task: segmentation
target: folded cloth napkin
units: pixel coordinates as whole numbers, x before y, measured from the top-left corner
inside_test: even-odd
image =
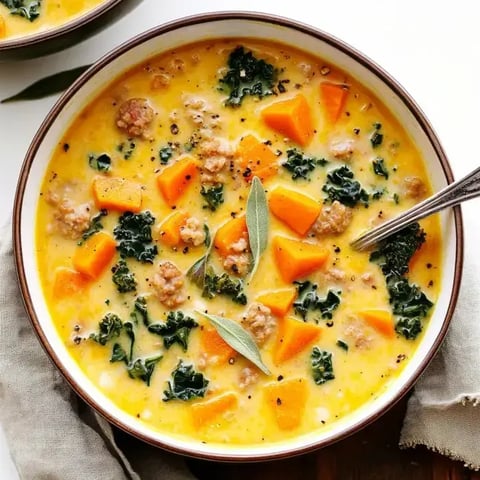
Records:
[[[98,480],[154,480],[185,480],[195,478],[188,470],[181,457],[156,449],[138,441],[129,441],[129,450],[124,452],[116,444],[112,427],[101,417],[95,413],[74,394],[42,349],[35,335],[24,310],[16,279],[14,267],[10,225],[5,225],[0,232],[0,421],[4,429],[14,462],[22,480]]]
[[[478,203],[472,202],[462,206],[465,227],[465,250],[463,279],[456,310],[447,336],[439,352],[416,385],[414,392],[409,401],[400,440],[400,446],[405,447],[424,445],[453,459],[463,461],[468,468],[480,469],[480,382],[480,259],[477,248],[480,243],[480,230],[478,226]]]

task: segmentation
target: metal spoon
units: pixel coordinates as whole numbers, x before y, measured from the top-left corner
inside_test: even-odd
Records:
[[[370,230],[351,242],[351,246],[356,250],[365,250],[394,233],[404,228],[409,224],[435,213],[445,208],[453,206],[465,201],[476,197],[480,195],[480,166],[463,178],[449,185],[438,192],[397,216]]]

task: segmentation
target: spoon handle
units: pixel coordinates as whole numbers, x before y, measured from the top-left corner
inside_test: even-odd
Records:
[[[392,219],[370,230],[350,243],[355,250],[365,250],[394,233],[402,229],[409,224],[435,213],[445,208],[453,206],[480,195],[480,166],[463,178],[449,185],[443,189]]]

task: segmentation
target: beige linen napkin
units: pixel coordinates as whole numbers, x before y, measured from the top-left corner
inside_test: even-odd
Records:
[[[467,466],[476,470],[480,469],[480,384],[480,256],[477,249],[480,244],[480,228],[478,224],[478,201],[471,201],[462,207],[465,229],[465,250],[463,279],[456,310],[446,339],[440,351],[415,387],[414,392],[409,401],[399,445],[405,447],[424,445],[453,459],[460,460]]]
[[[181,457],[170,454],[136,441],[129,442],[130,448],[124,454],[116,444],[111,426],[102,418],[96,414],[76,396],[47,357],[35,335],[24,310],[15,275],[11,241],[11,227],[7,225],[0,230],[0,421],[4,429],[14,462],[22,480],[164,480],[188,480],[194,478],[188,470]],[[130,459],[125,458],[134,452]]]

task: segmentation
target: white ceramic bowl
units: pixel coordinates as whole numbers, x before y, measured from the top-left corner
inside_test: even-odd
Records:
[[[461,215],[458,209],[441,213],[441,226],[445,248],[442,257],[442,287],[435,309],[418,349],[401,374],[382,395],[333,424],[330,429],[307,434],[275,444],[250,446],[239,446],[204,444],[196,440],[180,440],[152,430],[118,408],[88,380],[71,357],[57,334],[40,287],[35,250],[34,225],[40,187],[53,151],[65,131],[79,112],[116,77],[129,68],[165,51],[189,43],[217,37],[253,37],[286,43],[318,56],[348,72],[370,90],[391,110],[408,132],[424,157],[434,191],[442,188],[453,179],[447,159],[434,132],[420,109],[398,83],[377,65],[360,53],[341,41],[311,27],[271,15],[233,12],[226,12],[189,17],[169,23],[149,31],[124,44],[103,58],[82,76],[61,98],[48,115],[35,137],[27,154],[19,180],[14,215],[14,235],[15,255],[20,283],[26,306],[34,327],[46,351],[77,393],[111,422],[130,433],[150,443],[172,451],[200,457],[235,461],[279,458],[308,451],[334,442],[362,428],[380,416],[409,390],[432,358],[445,336],[457,298],[462,266],[463,241]]]
[[[0,39],[0,61],[33,58],[58,51],[78,43],[127,13],[143,0],[105,0],[97,6],[70,20],[55,27],[19,37]]]

